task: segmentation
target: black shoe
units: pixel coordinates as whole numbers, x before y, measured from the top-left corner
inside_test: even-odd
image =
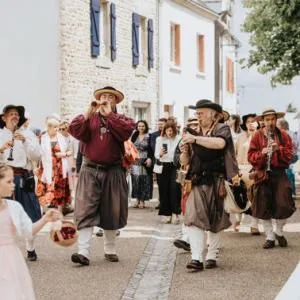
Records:
[[[276,234],[275,233],[275,237],[278,242],[279,246],[282,247],[287,247],[288,245],[286,238],[284,236],[280,236]]]
[[[118,262],[119,260],[118,256],[115,254],[105,254],[105,259],[111,262]]]
[[[35,250],[31,251],[27,251],[27,260],[30,261],[36,261],[37,259],[37,255],[35,251]]]
[[[175,247],[176,247],[180,249],[184,249],[184,250],[189,252],[191,251],[190,246],[191,245],[183,240],[177,239],[173,242],[173,243]]]
[[[82,265],[88,266],[89,264],[89,259],[82,255],[77,253],[73,253],[75,254],[72,254],[71,259],[73,263],[78,263]]]
[[[103,229],[100,228],[96,234],[97,237],[103,237],[104,232]]]
[[[198,271],[203,271],[204,269],[203,263],[198,260],[194,260],[192,259],[186,266],[186,268],[191,270]]]
[[[275,247],[275,241],[271,240],[266,240],[266,241],[263,246],[263,249],[270,249]]]
[[[206,260],[205,267],[207,269],[212,269],[217,267],[216,260],[211,259],[207,259],[209,260]]]

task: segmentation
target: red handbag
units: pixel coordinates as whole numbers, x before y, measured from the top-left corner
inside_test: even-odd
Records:
[[[131,141],[132,140],[128,140],[124,142],[124,149],[125,151],[122,163],[122,166],[127,169],[128,168],[139,159],[139,153],[136,147]]]

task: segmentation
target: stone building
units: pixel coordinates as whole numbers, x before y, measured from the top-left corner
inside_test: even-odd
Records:
[[[60,13],[60,33],[61,65],[60,69],[61,79],[60,97],[61,101],[61,113],[67,115],[81,112],[90,101],[94,88],[112,85],[125,93],[125,100],[120,104],[119,111],[127,114],[137,119],[146,119],[152,126],[156,120],[158,80],[157,75],[158,64],[157,11],[157,1],[153,0],[87,0],[81,1],[61,0]]]
[[[25,4],[13,0],[0,4],[2,37],[5,42],[0,49],[0,55],[2,62],[1,79],[3,87],[0,91],[1,108],[7,103],[22,104],[31,113],[32,125],[42,127],[47,114],[54,112],[60,113],[63,117],[70,116],[85,111],[92,98],[92,94],[95,88],[111,85],[123,91],[126,99],[120,104],[119,111],[128,114],[136,119],[146,119],[153,126],[157,117],[158,99],[158,25],[157,14],[158,4],[156,0],[84,0],[78,1],[64,0],[48,1],[41,3],[35,0],[28,0]]]

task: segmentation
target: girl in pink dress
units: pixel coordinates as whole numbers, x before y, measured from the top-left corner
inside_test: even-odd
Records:
[[[21,205],[16,201],[3,199],[6,197],[10,197],[14,189],[14,180],[12,168],[4,164],[0,164],[0,298],[10,300],[33,300],[35,297],[30,274],[22,254],[17,245],[15,239],[16,235],[22,235],[26,237],[36,234],[47,222],[56,221],[59,217],[59,212],[53,209],[48,211],[40,220],[33,224]]]

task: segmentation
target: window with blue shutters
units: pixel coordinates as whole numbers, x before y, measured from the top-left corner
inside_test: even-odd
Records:
[[[113,62],[116,58],[116,50],[117,52],[116,43],[116,7],[114,3],[111,3],[110,10],[110,18],[111,36],[111,59]]]
[[[100,3],[100,56],[108,58],[110,55],[110,45],[111,47],[110,40],[110,12],[110,6],[109,1],[105,0],[101,0]]]
[[[154,34],[153,25],[153,21],[154,20],[150,19],[148,21],[148,68],[149,70],[154,67],[154,56],[153,39]]]
[[[132,62],[133,66],[137,66],[139,63],[139,51],[140,53],[139,45],[140,47],[139,36],[140,18],[140,17],[138,14],[134,13],[132,15]]]
[[[99,56],[100,52],[100,45],[99,26],[99,25],[100,5],[99,0],[91,0],[90,4],[91,10],[90,9],[91,29],[91,53],[92,57],[96,57]]]

